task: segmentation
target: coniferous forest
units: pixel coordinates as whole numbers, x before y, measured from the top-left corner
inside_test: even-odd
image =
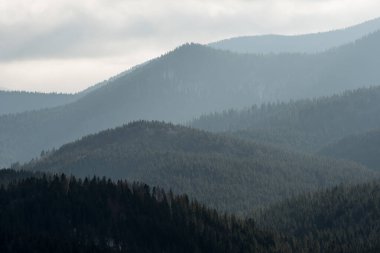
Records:
[[[83,90],[72,93],[21,91],[0,87],[0,253],[68,252],[185,253],[380,253],[380,71],[380,19],[375,19],[350,27],[324,32],[299,35],[272,35],[235,37],[206,44],[186,43],[156,58],[149,59]],[[70,58],[70,48],[82,63],[97,60],[90,52],[95,48],[103,55],[108,55],[119,43],[107,44],[107,52],[100,52],[102,43],[96,40],[96,30],[87,27],[91,22],[122,19],[127,14],[109,17],[105,16],[90,19],[80,25],[67,24],[54,31],[54,22],[49,22],[49,36],[25,41],[28,46],[17,48],[34,31],[25,31],[19,43],[12,43],[3,35],[0,65],[15,64],[22,60],[24,75],[10,75],[12,67],[0,69],[0,86],[5,86],[5,73],[20,82],[42,72],[53,80],[57,65],[62,73],[77,61]],[[139,36],[152,32],[152,28],[142,30],[120,25],[121,29]],[[28,73],[47,59],[52,68]],[[52,53],[62,44],[68,45],[58,53],[65,63],[58,61]],[[86,37],[95,42],[70,45],[75,38],[79,41]],[[0,31],[17,33],[11,25],[4,28],[0,18]],[[65,20],[76,13],[73,3]],[[28,15],[45,8],[33,6]],[[42,57],[37,54],[45,48],[50,53]],[[111,34],[115,24],[109,26],[101,24]],[[135,23],[141,26],[148,25],[145,21]],[[110,55],[106,62],[117,59]],[[146,11],[148,4],[138,12]],[[218,15],[213,8],[214,19]],[[83,27],[86,33],[78,33]],[[132,48],[137,51],[138,42]]]
[[[1,252],[28,252],[31,248],[36,252],[222,252],[277,252],[285,241],[281,236],[257,230],[252,219],[242,220],[233,216],[219,214],[214,210],[209,209],[195,201],[190,201],[186,195],[177,196],[156,187],[152,188],[145,184],[122,181],[115,183],[104,178],[80,179],[63,175],[57,176],[43,176],[39,178],[22,179],[16,183],[10,183],[0,189],[1,208],[0,213],[0,246]]]

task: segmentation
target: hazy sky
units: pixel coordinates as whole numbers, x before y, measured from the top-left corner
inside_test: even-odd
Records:
[[[144,61],[162,54],[186,42],[194,42],[205,43],[235,36],[275,33],[286,34],[298,34],[342,28],[380,16],[380,0],[374,0],[0,0],[0,87],[19,90],[73,92],[81,90]]]

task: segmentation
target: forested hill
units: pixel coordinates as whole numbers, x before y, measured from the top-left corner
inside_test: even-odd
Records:
[[[97,175],[115,179],[126,179],[132,181],[139,181],[169,189],[177,193],[185,193],[201,202],[221,210],[240,214],[244,214],[255,208],[283,199],[292,195],[335,185],[343,182],[348,183],[361,182],[379,175],[353,163],[342,162],[310,156],[300,155],[282,151],[268,146],[260,145],[184,127],[157,122],[147,122],[141,121],[86,137],[76,142],[65,145],[55,152],[44,154],[41,158],[22,167],[26,170],[71,174],[82,177]]]
[[[174,253],[181,252],[185,253],[262,252],[277,252],[286,245],[283,239],[275,235],[257,230],[251,220],[244,221],[228,216],[220,215],[215,211],[208,209],[196,202],[190,201],[187,196],[175,196],[158,188],[151,188],[147,185],[134,183],[130,184],[124,181],[113,183],[104,179],[78,180],[72,177],[61,176],[50,178],[45,177],[38,179],[34,178],[26,179],[16,184],[11,184],[5,189],[0,187],[0,253],[15,252],[98,252],[159,253],[163,252]]]
[[[245,139],[249,139],[261,142],[266,142],[301,151],[317,151],[326,145],[335,142],[348,135],[365,132],[373,129],[380,128],[380,87],[372,87],[374,88],[362,89],[346,92],[342,95],[338,95],[311,100],[303,100],[287,103],[269,104],[265,104],[259,107],[255,106],[245,110],[232,110],[221,113],[217,113],[203,116],[191,123],[191,126],[215,132],[231,132],[235,135]]]
[[[320,250],[317,252],[343,252],[347,253],[362,252],[376,253],[380,251],[380,242],[379,238],[380,224],[380,181],[356,186],[341,186],[317,193],[305,195],[275,205],[264,211],[259,219],[257,219],[258,227],[275,230],[289,236],[295,236],[305,242],[318,242],[315,246],[315,250]]]
[[[326,32],[311,34],[288,36],[274,35],[252,36],[237,37],[223,40],[209,44],[212,48],[234,51],[232,52],[261,54],[278,53],[315,53],[320,52],[347,44],[359,39],[369,34],[380,30],[380,18],[379,18],[361,24],[343,29]]]
[[[18,91],[0,91],[0,115],[15,113],[19,113],[27,111],[39,110],[45,108],[49,108],[64,105],[73,102],[80,97],[79,95],[51,93],[24,92]]]
[[[375,130],[364,133],[348,136],[337,142],[321,149],[319,153],[320,154],[341,159],[351,160],[364,165],[369,168],[380,171],[380,130]]]
[[[380,51],[377,47],[380,43],[380,31],[350,45],[317,55],[287,55],[269,56],[239,55],[193,44],[183,46],[126,74],[112,80],[108,84],[88,94],[74,103],[57,108],[12,116],[0,116],[0,165],[4,166],[17,161],[26,161],[37,155],[41,150],[59,146],[66,142],[74,140],[88,134],[115,127],[134,120],[149,119],[182,122],[203,114],[233,108],[240,108],[267,101],[285,100],[326,95],[352,88],[374,85],[380,78],[380,73],[377,68],[380,64]]]

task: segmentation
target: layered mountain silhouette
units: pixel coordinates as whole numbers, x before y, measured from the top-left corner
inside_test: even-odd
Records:
[[[128,73],[112,80],[106,85],[95,90],[73,103],[61,107],[34,112],[0,117],[0,164],[4,166],[17,161],[26,161],[37,155],[43,149],[49,149],[87,134],[118,126],[131,121],[140,119],[184,122],[203,114],[234,108],[241,108],[270,101],[282,101],[327,95],[358,87],[373,85],[380,79],[380,73],[377,68],[380,62],[378,46],[380,41],[380,33],[376,33],[357,42],[325,53],[312,56],[293,54],[270,56],[239,55],[193,44],[183,46]]]
[[[227,39],[208,44],[213,48],[225,50],[229,50],[233,52],[244,53],[264,54],[277,53],[318,53],[332,48],[341,46],[345,44],[351,43],[369,34],[380,30],[380,18],[378,18],[361,24],[343,29],[326,32],[311,34],[287,36],[279,35],[246,36]]]
[[[0,170],[0,252],[136,252],[154,253],[187,252],[196,253],[245,252],[380,253],[380,70],[380,18],[354,27],[331,32],[298,36],[267,36],[236,38],[207,45],[186,44],[162,56],[137,66],[77,94],[50,94],[0,91],[0,166],[9,168]]]

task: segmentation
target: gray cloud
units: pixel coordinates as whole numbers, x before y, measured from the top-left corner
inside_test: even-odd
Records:
[[[82,89],[93,83],[93,70],[83,74],[75,81],[75,77],[63,81],[59,75],[72,75],[73,68],[88,71],[84,63],[104,69],[97,78],[105,78],[122,70],[165,52],[185,42],[200,42],[204,43],[233,36],[272,33],[292,34],[321,31],[352,25],[376,17],[380,8],[380,2],[376,0],[208,0],[81,0],[35,0],[31,1],[21,0],[0,0],[0,86],[20,89],[33,87],[38,84],[39,89],[44,90],[40,83],[55,82],[57,86],[51,85],[45,90],[53,90],[57,87],[62,90],[77,90],[78,84]],[[28,79],[19,78],[18,66],[25,69],[23,73]],[[67,73],[52,70],[53,67],[60,66],[59,61]],[[47,73],[56,73],[57,76],[49,75],[49,80],[41,69],[45,68]],[[86,74],[91,81],[84,82]],[[112,67],[105,69],[105,63]],[[52,66],[51,61],[57,62]]]

